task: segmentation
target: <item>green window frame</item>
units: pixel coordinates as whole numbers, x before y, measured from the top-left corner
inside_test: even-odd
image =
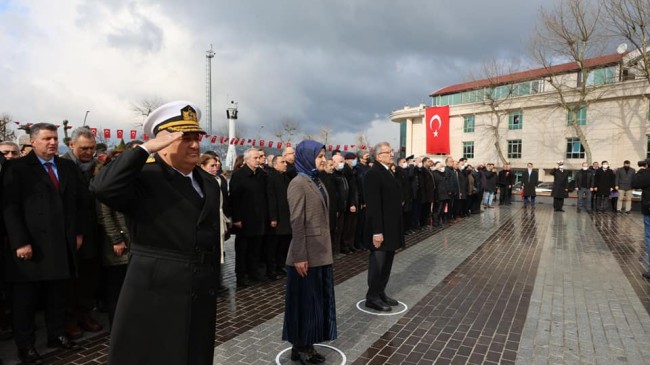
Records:
[[[468,116],[464,116],[464,126],[463,131],[466,133],[471,133],[475,132],[475,117],[474,115],[470,115]]]
[[[567,137],[566,159],[585,159],[585,150],[580,141],[578,137],[572,137],[568,138]]]
[[[514,111],[509,113],[509,118],[508,129],[511,130],[515,130],[522,129],[523,127],[523,112],[521,111]]]

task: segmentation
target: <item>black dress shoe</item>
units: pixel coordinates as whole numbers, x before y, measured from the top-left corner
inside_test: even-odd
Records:
[[[392,310],[391,307],[387,305],[380,301],[374,301],[366,300],[365,305],[368,308],[373,309],[379,311],[385,311],[387,312]]]
[[[56,338],[48,340],[47,345],[49,347],[53,348],[57,348],[67,350],[77,350],[81,348],[78,344],[64,336],[60,336]]]
[[[390,306],[397,306],[399,305],[398,301],[390,297],[384,295],[379,298],[386,304]]]
[[[305,349],[302,351],[292,347],[291,354],[291,361],[299,361],[303,364],[319,364],[325,362],[325,357],[312,349]]]
[[[42,358],[33,346],[28,348],[18,349],[18,357],[22,365],[23,364],[29,365],[36,364],[43,364]]]

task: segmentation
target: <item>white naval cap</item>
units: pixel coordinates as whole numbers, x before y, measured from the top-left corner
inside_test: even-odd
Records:
[[[199,121],[201,117],[201,112],[197,105],[188,101],[174,101],[165,104],[159,107],[149,114],[144,123],[144,133],[152,137],[162,130],[166,130],[172,132],[194,132],[203,134],[207,133],[199,126]]]

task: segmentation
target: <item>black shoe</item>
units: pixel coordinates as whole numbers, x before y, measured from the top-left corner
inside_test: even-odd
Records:
[[[21,349],[18,349],[18,357],[21,363],[26,365],[39,364],[43,364],[42,358],[33,346]]]
[[[642,273],[642,276],[647,279],[650,279],[650,272],[646,272]]]
[[[247,279],[237,279],[237,287],[240,288],[250,287],[253,284]]]
[[[291,351],[291,361],[299,361],[303,364],[319,364],[325,362],[325,357],[319,353],[314,350],[313,347],[306,349],[302,350],[302,351],[294,347]]]
[[[56,338],[48,340],[47,345],[48,347],[53,348],[57,348],[67,350],[78,350],[81,348],[78,344],[64,336],[60,336]]]
[[[380,299],[386,304],[390,306],[397,306],[399,305],[398,301],[392,298],[385,295],[383,296],[381,296]]]
[[[392,310],[393,309],[389,306],[380,301],[374,301],[366,300],[365,305],[368,308],[373,309],[379,311],[383,311],[387,312]]]

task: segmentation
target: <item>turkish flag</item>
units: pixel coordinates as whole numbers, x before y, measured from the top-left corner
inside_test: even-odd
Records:
[[[137,134],[136,130],[130,130],[130,138],[132,139],[136,139],[137,135]]]
[[[203,134],[199,134],[198,139],[200,143],[204,137],[204,135]]]
[[[144,134],[143,138],[145,142],[146,141],[149,140],[149,136],[145,134]]]
[[[265,145],[265,141],[264,140],[260,140],[259,143],[261,147],[264,147]]]
[[[119,129],[115,132],[117,133],[117,138],[119,138],[119,139],[123,138],[123,130]]]
[[[291,143],[290,142],[286,142],[285,146],[286,144],[286,147],[291,147]]]
[[[214,143],[212,144],[216,143],[218,136],[213,136],[211,139],[211,143]]]
[[[450,154],[449,115],[449,106],[443,106],[441,107],[433,107],[425,109],[426,141],[426,154]]]
[[[106,128],[103,130],[104,136],[104,138],[110,138],[111,136],[111,134],[110,129]]]
[[[284,144],[282,142],[278,142],[277,144],[277,148],[280,149],[282,148],[282,144]]]
[[[221,137],[220,139],[220,143],[222,144],[228,141],[228,137]]]

